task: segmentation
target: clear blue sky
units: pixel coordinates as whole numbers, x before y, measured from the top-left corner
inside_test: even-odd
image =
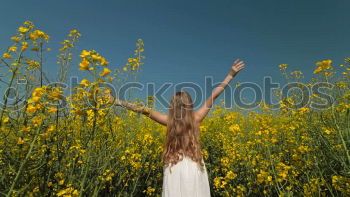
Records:
[[[290,1],[282,0],[247,0],[187,1],[181,0],[173,1],[117,0],[103,1],[77,0],[69,1],[65,0],[53,1],[25,0],[27,1],[2,1],[0,9],[1,26],[0,37],[0,45],[3,51],[11,44],[10,37],[16,33],[17,27],[27,20],[33,21],[36,26],[51,35],[50,46],[54,49],[47,54],[49,58],[44,66],[51,76],[55,76],[57,67],[55,59],[58,52],[59,42],[63,40],[71,29],[78,29],[82,35],[75,56],[78,62],[78,52],[83,49],[94,49],[107,58],[111,66],[122,66],[133,52],[137,38],[143,38],[145,45],[145,62],[140,79],[141,83],[156,82],[156,88],[166,82],[178,83],[183,82],[195,82],[204,87],[204,76],[212,76],[215,82],[220,82],[225,76],[234,58],[240,58],[246,62],[246,69],[239,74],[232,84],[238,81],[243,82],[254,82],[262,85],[263,76],[272,76],[274,83],[281,80],[278,65],[284,63],[289,64],[293,70],[303,70],[308,77],[315,67],[315,62],[325,59],[333,59],[335,64],[343,63],[344,58],[350,55],[350,14],[349,10],[350,1],[346,0],[294,0]],[[81,77],[87,76],[78,70],[77,66],[72,68],[72,74]],[[170,98],[173,89],[166,94],[166,98]]]

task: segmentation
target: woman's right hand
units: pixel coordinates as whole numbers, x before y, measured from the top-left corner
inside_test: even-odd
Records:
[[[119,99],[113,97],[110,90],[105,90],[104,92],[104,96],[108,99],[109,103],[115,104],[117,105],[121,105],[121,103]]]
[[[243,64],[245,63],[241,60],[238,59],[234,61],[231,68],[230,74],[233,76],[243,69],[244,69],[245,64]]]

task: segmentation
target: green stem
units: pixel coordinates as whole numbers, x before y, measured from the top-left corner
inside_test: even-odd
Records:
[[[32,151],[36,140],[38,136],[39,131],[41,127],[42,126],[39,126],[36,132],[36,135],[34,137],[33,141],[32,141],[28,152],[27,153],[26,157],[25,158],[22,162],[14,180],[11,186],[9,191],[6,196],[6,197],[10,197],[10,195],[11,195],[16,184],[19,178],[22,171],[22,170],[31,154]]]
[[[2,121],[5,110],[7,106],[8,99],[9,93],[9,91],[6,91],[4,100],[4,105],[1,112],[0,119],[0,128],[2,125]],[[13,80],[15,79],[16,73],[18,69],[18,68],[17,66],[13,72],[10,82],[8,86],[8,88],[12,86]]]

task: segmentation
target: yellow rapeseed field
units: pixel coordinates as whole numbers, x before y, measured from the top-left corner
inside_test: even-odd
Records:
[[[42,66],[45,53],[51,49],[46,47],[50,37],[44,31],[36,29],[32,22],[26,21],[18,29],[18,33],[10,38],[14,43],[3,51],[0,64],[2,89],[11,88],[4,93],[0,114],[0,196],[161,196],[163,168],[161,158],[166,128],[139,114],[119,108],[110,108],[103,97],[94,98],[94,92],[101,88],[97,84],[105,82],[121,85],[129,77],[136,78],[142,65],[144,46],[142,40],[138,40],[133,56],[128,59],[124,66],[116,68],[95,50],[82,50],[79,54],[79,65],[71,64],[75,46],[81,34],[76,30],[70,31],[67,40],[62,41],[57,62],[59,67],[58,82],[67,82],[68,67],[90,74],[92,79],[84,79],[79,82],[69,96],[63,96],[64,88],[57,83],[49,83]],[[268,104],[260,103],[259,109],[245,113],[238,109],[225,109],[221,104],[217,105],[201,126],[201,144],[207,165],[212,196],[350,196],[350,70],[350,59],[345,59],[344,64],[335,66],[331,60],[321,60],[315,63],[314,75],[308,87],[318,82],[327,82],[335,85],[327,91],[335,100],[326,110],[316,110],[307,105],[301,108],[296,108],[297,94],[280,100],[281,110],[273,110]],[[287,81],[303,81],[303,73],[299,71],[287,72],[288,65],[282,64],[278,67]],[[26,84],[19,87],[20,80],[27,80]],[[313,100],[321,99],[316,95],[310,95]],[[145,102],[152,105],[152,97]]]

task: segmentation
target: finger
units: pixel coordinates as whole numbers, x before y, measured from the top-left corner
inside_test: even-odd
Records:
[[[238,64],[242,62],[242,60],[237,59],[235,62],[235,64]]]
[[[244,63],[240,63],[235,65],[236,67],[244,65]]]
[[[236,59],[234,63],[236,64],[237,63],[241,61],[240,59]]]
[[[239,66],[236,68],[241,69],[245,68],[243,67],[245,66]]]

